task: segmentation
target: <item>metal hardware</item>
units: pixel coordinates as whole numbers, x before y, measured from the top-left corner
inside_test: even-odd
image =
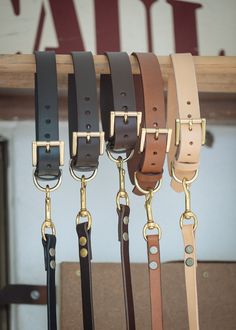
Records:
[[[87,243],[87,238],[84,236],[83,236],[79,238],[79,243],[81,246],[85,246]]]
[[[60,159],[59,162],[60,166],[63,166],[64,164],[64,141],[33,141],[32,144],[32,164],[34,167],[37,166],[38,159],[37,158],[37,148],[41,147],[45,147],[47,152],[50,152],[50,148],[53,147],[59,147],[59,155]]]
[[[153,261],[152,260],[149,264],[149,268],[152,270],[156,270],[158,267],[158,266],[157,262]]]
[[[137,170],[134,174],[134,180],[136,188],[145,195],[148,194],[149,194],[150,190],[146,190],[142,188],[139,184],[137,177]],[[162,179],[160,179],[157,183],[154,189],[152,189],[153,193],[156,193],[161,187]]]
[[[100,140],[100,154],[101,156],[104,152],[104,146],[105,142],[104,137],[104,133],[103,131],[101,132],[73,132],[72,137],[72,156],[76,156],[77,150],[78,137],[79,138],[86,138],[86,140],[88,143],[91,139],[92,138],[99,138]]]
[[[149,250],[149,253],[153,255],[158,253],[158,248],[155,246],[151,246]]]
[[[40,191],[45,192],[46,192],[48,186],[50,190],[50,192],[56,191],[55,190],[61,185],[62,179],[62,173],[60,169],[60,172],[58,173],[60,173],[58,178],[57,181],[54,186],[50,187],[48,185],[45,187],[44,187],[41,185],[40,185],[36,176],[35,171],[33,171],[33,181],[35,185]]]
[[[176,176],[174,166],[172,161],[171,164],[171,175],[175,180],[177,182],[181,184],[183,183],[183,180],[180,179]],[[195,172],[194,176],[190,179],[185,179],[186,184],[188,184],[188,185],[192,183],[197,179],[198,175],[198,168]]]
[[[110,136],[111,138],[114,134],[115,128],[115,117],[120,116],[118,117],[123,117],[125,124],[128,120],[128,117],[136,117],[137,119],[137,135],[138,137],[140,132],[140,128],[142,117],[142,113],[140,112],[133,112],[115,111],[111,111],[110,114]]]
[[[181,230],[184,224],[184,220],[188,220],[193,219],[193,230],[195,231],[198,225],[198,220],[195,214],[192,212],[191,207],[191,202],[189,184],[185,178],[184,178],[182,182],[183,187],[185,195],[185,210],[181,216],[180,219],[180,226]]]
[[[155,222],[153,218],[152,207],[152,201],[154,193],[154,190],[150,190],[145,196],[146,201],[145,202],[145,206],[147,217],[147,222],[143,228],[143,236],[146,241],[147,241],[147,230],[154,230],[154,229],[158,231],[159,239],[161,239],[161,235],[162,235],[160,226],[156,223]]]
[[[144,147],[145,142],[146,134],[155,134],[155,139],[158,139],[159,134],[167,134],[167,139],[166,152],[169,152],[170,146],[171,141],[172,129],[163,128],[165,129],[159,128],[142,128],[141,132],[140,147],[139,151],[143,153]]]
[[[81,218],[87,218],[87,230],[90,230],[92,223],[92,217],[90,213],[87,209],[86,204],[86,182],[84,174],[81,178],[80,198],[81,206],[80,210],[76,218],[76,223],[79,224]]]
[[[106,148],[107,156],[108,154],[109,159],[116,163],[119,163],[119,158],[121,156],[118,156],[118,158],[115,158],[112,154],[110,150]],[[129,154],[126,158],[122,158],[122,161],[123,163],[127,162],[131,157],[132,159],[133,153],[134,155],[134,150],[132,149]]]
[[[81,177],[75,173],[74,168],[73,170],[72,164],[73,160],[70,160],[69,169],[71,175],[75,180],[80,181],[82,180],[82,177],[84,177],[84,181],[87,182],[91,181],[96,175],[97,173],[97,168],[94,170],[90,176],[86,177],[83,174]]]
[[[190,132],[191,131],[193,130],[193,125],[196,124],[201,124],[202,133],[201,142],[203,146],[205,144],[206,134],[206,119],[204,118],[200,118],[198,119],[176,119],[175,124],[175,145],[178,146],[180,142],[180,134],[181,124],[188,124],[188,128]]]
[[[119,190],[116,196],[116,204],[118,209],[120,210],[120,199],[124,198],[125,200],[126,205],[129,205],[129,199],[127,191],[126,193],[125,184],[125,171],[123,167],[123,160],[121,156],[119,156],[116,163],[119,173]]]
[[[46,242],[46,235],[45,237],[46,231],[46,229],[51,229],[53,235],[56,235],[56,231],[55,226],[51,219],[51,206],[50,189],[48,185],[47,185],[45,189],[46,193],[45,202],[45,219],[41,227],[41,231],[42,237]]]
[[[80,256],[83,258],[87,257],[88,254],[88,250],[86,248],[82,248],[80,251]]]
[[[185,248],[185,252],[188,254],[192,254],[194,251],[194,249],[192,245],[187,245]]]

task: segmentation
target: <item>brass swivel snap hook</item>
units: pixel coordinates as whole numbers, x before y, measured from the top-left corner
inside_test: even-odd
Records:
[[[87,218],[87,224],[88,222],[87,229],[88,230],[90,230],[92,223],[92,217],[90,213],[87,209],[86,204],[86,179],[84,175],[82,175],[81,180],[80,197],[81,207],[79,212],[76,218],[76,222],[78,225],[81,221],[79,220],[82,218]]]
[[[51,219],[51,202],[50,191],[50,187],[47,185],[45,188],[46,197],[45,198],[45,219],[41,227],[41,231],[42,237],[46,242],[46,230],[47,228],[51,229],[53,235],[56,235],[56,231],[55,226]]]
[[[146,241],[147,241],[147,230],[152,230],[156,229],[157,230],[159,235],[159,239],[161,239],[161,236],[162,234],[160,226],[154,221],[152,209],[152,201],[154,194],[154,190],[152,189],[150,189],[148,193],[145,194],[145,206],[147,218],[147,221],[143,228],[143,236]]]
[[[191,201],[190,188],[190,184],[186,178],[185,177],[182,181],[183,188],[185,195],[185,210],[182,214],[180,218],[180,226],[181,230],[184,224],[184,220],[188,220],[193,219],[193,230],[195,231],[197,227],[198,223],[198,220],[196,215],[192,212],[191,207]]]
[[[117,166],[119,173],[119,190],[116,196],[116,204],[118,209],[120,210],[120,201],[122,198],[125,199],[126,206],[127,205],[129,205],[129,199],[128,194],[125,188],[125,171],[123,167],[123,164],[124,162],[121,156],[119,156],[117,160]]]

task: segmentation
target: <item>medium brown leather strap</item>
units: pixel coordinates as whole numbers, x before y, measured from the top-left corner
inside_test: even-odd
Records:
[[[135,87],[138,110],[142,110],[142,129],[139,140],[136,144],[135,151],[133,157],[129,160],[128,165],[129,174],[131,182],[134,184],[134,174],[137,170],[137,178],[140,186],[145,190],[153,189],[158,181],[162,178],[163,168],[167,146],[168,131],[166,128],[166,120],[164,98],[163,82],[159,63],[157,57],[151,53],[134,53],[133,55],[136,57],[140,68],[141,76],[135,76]],[[139,195],[142,194],[135,188],[133,192]]]
[[[147,235],[147,250],[148,258],[149,280],[150,289],[151,309],[151,318],[152,330],[163,330],[162,308],[162,304],[161,281],[161,267],[160,256],[159,239],[159,235]]]
[[[184,258],[185,268],[185,277],[186,285],[187,303],[188,309],[189,329],[191,330],[198,330],[199,328],[198,307],[197,284],[197,278],[196,273],[197,261],[196,256],[195,237],[194,228],[193,224],[188,225],[184,224],[182,227],[182,231],[184,243],[184,248],[185,254]]]
[[[134,148],[140,123],[139,118],[140,114],[138,114],[136,108],[134,84],[132,74],[130,62],[127,53],[121,52],[109,52],[105,54],[109,63],[111,75],[101,75],[100,84],[100,93],[101,115],[103,128],[105,132],[105,138],[108,143],[109,149],[116,151],[128,151]]]
[[[168,100],[167,104],[168,108],[167,115],[168,126],[173,130],[173,137],[168,155],[168,166],[170,175],[172,176],[172,164],[176,175],[181,181],[183,178],[190,179],[195,176],[194,175],[199,166],[199,162],[201,146],[204,142],[205,138],[205,119],[201,119],[200,112],[197,85],[194,64],[191,54],[173,54],[171,58],[173,66],[174,74],[170,75],[168,81]],[[182,184],[172,179],[171,184],[172,188],[176,191],[183,191]]]
[[[117,209],[118,217],[118,236],[120,243],[121,260],[122,268],[123,288],[125,305],[126,325],[126,330],[135,330],[135,319],[134,308],[132,288],[131,273],[130,268],[129,245],[129,234],[128,229],[130,209],[128,205],[120,204],[120,209],[121,210]]]

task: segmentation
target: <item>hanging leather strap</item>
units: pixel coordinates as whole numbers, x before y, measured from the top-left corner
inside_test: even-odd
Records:
[[[96,75],[94,65],[93,56],[91,52],[72,52],[72,57],[74,70],[74,74],[70,74],[68,77],[68,109],[69,131],[70,155],[73,169],[81,171],[94,171],[98,166],[99,155],[103,153],[103,149],[104,133],[99,131],[99,118],[96,81]]]
[[[117,209],[118,217],[118,237],[120,242],[121,260],[122,269],[123,287],[125,305],[126,325],[127,330],[135,330],[135,319],[132,287],[129,252],[129,234],[128,229],[130,209],[129,206],[121,204],[120,209]]]
[[[157,57],[151,53],[134,53],[140,68],[141,76],[135,76],[135,89],[138,108],[142,113],[142,128],[139,140],[136,144],[134,155],[128,162],[128,169],[131,182],[134,184],[134,173],[137,172],[137,178],[140,186],[145,190],[153,189],[158,181],[162,178],[165,155],[168,148],[167,142],[169,142],[171,137],[171,132],[166,127],[166,119],[164,99],[164,90],[162,77],[159,63]],[[143,194],[135,187],[133,193],[140,195]]]
[[[191,330],[198,330],[199,328],[198,307],[197,284],[196,268],[197,266],[196,252],[195,241],[195,236],[193,224],[188,225],[184,224],[182,227],[182,231],[184,243],[184,249],[185,253],[184,257],[185,269],[186,289],[188,310],[189,328]]]
[[[163,330],[162,307],[162,303],[161,280],[161,269],[160,254],[159,239],[159,235],[147,235],[147,250],[148,258],[149,280],[150,289],[151,309],[151,318],[152,330]]]
[[[172,167],[173,165],[176,176],[180,179],[180,183],[172,178],[171,185],[174,190],[178,192],[183,191],[183,187],[181,181],[184,178],[189,179],[193,178],[199,166],[200,153],[201,147],[205,140],[205,132],[206,120],[201,118],[200,111],[197,84],[193,59],[191,54],[175,54],[170,57],[173,65],[173,72],[175,73],[170,75],[168,81],[168,98],[167,107],[168,105],[167,118],[168,126],[173,130],[173,138],[171,141],[170,150],[168,154],[168,166],[170,175],[172,175]]]
[[[91,243],[90,239],[91,231],[87,229],[88,227],[87,223],[79,223],[76,227],[79,243],[79,257],[80,261],[81,281],[82,302],[83,316],[83,324],[85,330],[93,330],[94,328],[93,302],[92,293],[91,265],[92,254],[91,249]]]
[[[54,180],[60,176],[60,171],[59,166],[63,164],[63,143],[59,141],[58,110],[57,76],[56,71],[56,67],[55,52],[36,52],[35,55],[36,63],[35,86],[35,113],[36,135],[36,140],[33,144],[33,164],[36,168],[35,175],[40,179]]]
[[[56,309],[56,297],[55,274],[55,270],[56,266],[55,255],[56,240],[56,236],[51,234],[45,234],[46,238],[46,242],[43,238],[42,243],[44,248],[45,268],[45,269],[47,273],[47,314],[48,330],[56,330],[57,328]]]
[[[108,146],[111,150],[124,152],[129,151],[134,148],[139,131],[140,121],[141,117],[136,108],[134,85],[130,62],[127,53],[121,52],[109,52],[105,54],[108,60],[111,74],[109,75],[101,75],[100,84],[100,95],[101,115],[103,128],[105,132],[105,140],[108,141]]]

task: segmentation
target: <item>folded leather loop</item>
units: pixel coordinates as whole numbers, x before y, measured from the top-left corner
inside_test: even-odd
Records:
[[[197,278],[196,269],[197,265],[196,252],[195,239],[195,235],[193,227],[193,224],[188,225],[184,224],[182,228],[182,232],[183,236],[185,252],[184,258],[185,268],[185,277],[186,285],[187,303],[188,309],[189,329],[192,330],[198,330],[199,328],[198,307],[197,284]]]
[[[193,124],[184,123],[180,123],[180,139],[178,147],[176,144],[176,120],[189,120],[189,122],[201,119],[200,112],[197,85],[195,71],[192,55],[190,54],[173,54],[171,57],[174,74],[169,75],[168,84],[167,117],[168,127],[172,128],[173,135],[168,156],[168,165],[170,176],[171,174],[171,166],[174,166],[176,176],[181,180],[184,178],[188,179],[192,178],[199,165],[200,152],[202,143],[202,130],[204,129],[201,123],[192,123]],[[178,192],[183,191],[182,184],[172,179],[171,185],[174,190]]]
[[[121,204],[120,209],[117,209],[118,217],[118,238],[120,242],[121,262],[122,268],[123,288],[125,305],[126,327],[127,330],[135,330],[135,321],[134,306],[132,288],[131,272],[130,268],[129,245],[129,234],[128,229],[130,209],[129,206]]]
[[[74,70],[74,74],[70,74],[68,77],[68,109],[69,131],[70,156],[72,160],[71,166],[72,164],[73,169],[83,171],[94,171],[98,166],[98,160],[100,152],[100,144],[101,142],[99,136],[89,138],[78,136],[73,138],[73,133],[88,133],[95,132],[99,133],[99,118],[97,94],[96,79],[96,75],[94,65],[93,56],[91,52],[71,52]],[[73,142],[75,149],[75,154],[73,154]]]
[[[148,258],[149,280],[150,289],[151,309],[151,318],[152,330],[163,330],[162,304],[161,280],[161,269],[160,254],[159,239],[159,235],[147,235],[147,250]]]
[[[55,258],[56,236],[51,234],[45,234],[46,238],[46,242],[43,238],[42,243],[44,248],[45,268],[45,269],[47,273],[47,314],[48,330],[56,330],[57,328],[56,311],[56,296],[55,275],[55,271],[56,265]]]
[[[138,120],[137,116],[128,116],[126,121],[123,115],[115,115],[114,122],[114,135],[110,137],[111,112],[126,112],[124,113],[130,112],[135,114],[137,110],[136,108],[134,84],[132,75],[131,66],[127,53],[121,52],[109,52],[105,54],[108,60],[110,69],[111,75],[101,75],[100,84],[100,95],[101,115],[103,128],[105,132],[105,139],[108,143],[110,149],[118,151],[127,151],[133,149],[135,145],[137,136],[137,130]]]
[[[36,135],[36,142],[45,141],[47,142],[59,140],[58,115],[58,103],[57,80],[55,52],[52,51],[48,52],[35,52],[36,67],[35,82],[35,113]],[[60,163],[60,157],[59,146],[51,146],[49,150],[44,147],[37,147],[37,162],[35,174],[39,179],[56,179],[60,176],[60,171],[59,167]]]
[[[91,250],[91,242],[90,240],[91,230],[87,230],[87,222],[77,224],[76,228],[78,237],[79,245],[79,256],[80,262],[81,282],[82,301],[83,317],[83,324],[85,330],[93,330],[94,328],[93,304],[92,291],[91,267],[91,261],[92,257]]]
[[[133,53],[137,60],[140,68],[141,76],[137,75],[134,77],[137,107],[142,113],[142,130],[149,129],[166,129],[166,118],[165,111],[163,81],[157,57],[151,53]],[[167,144],[167,133],[158,134],[157,139],[155,133],[149,133],[148,130],[145,134],[144,152],[140,152],[140,142],[142,134],[141,133],[139,139],[136,144],[134,155],[128,162],[128,167],[130,179],[134,186],[134,174],[137,170],[137,176],[140,186],[145,190],[153,189],[162,176]],[[143,195],[135,186],[133,192],[138,195]]]

